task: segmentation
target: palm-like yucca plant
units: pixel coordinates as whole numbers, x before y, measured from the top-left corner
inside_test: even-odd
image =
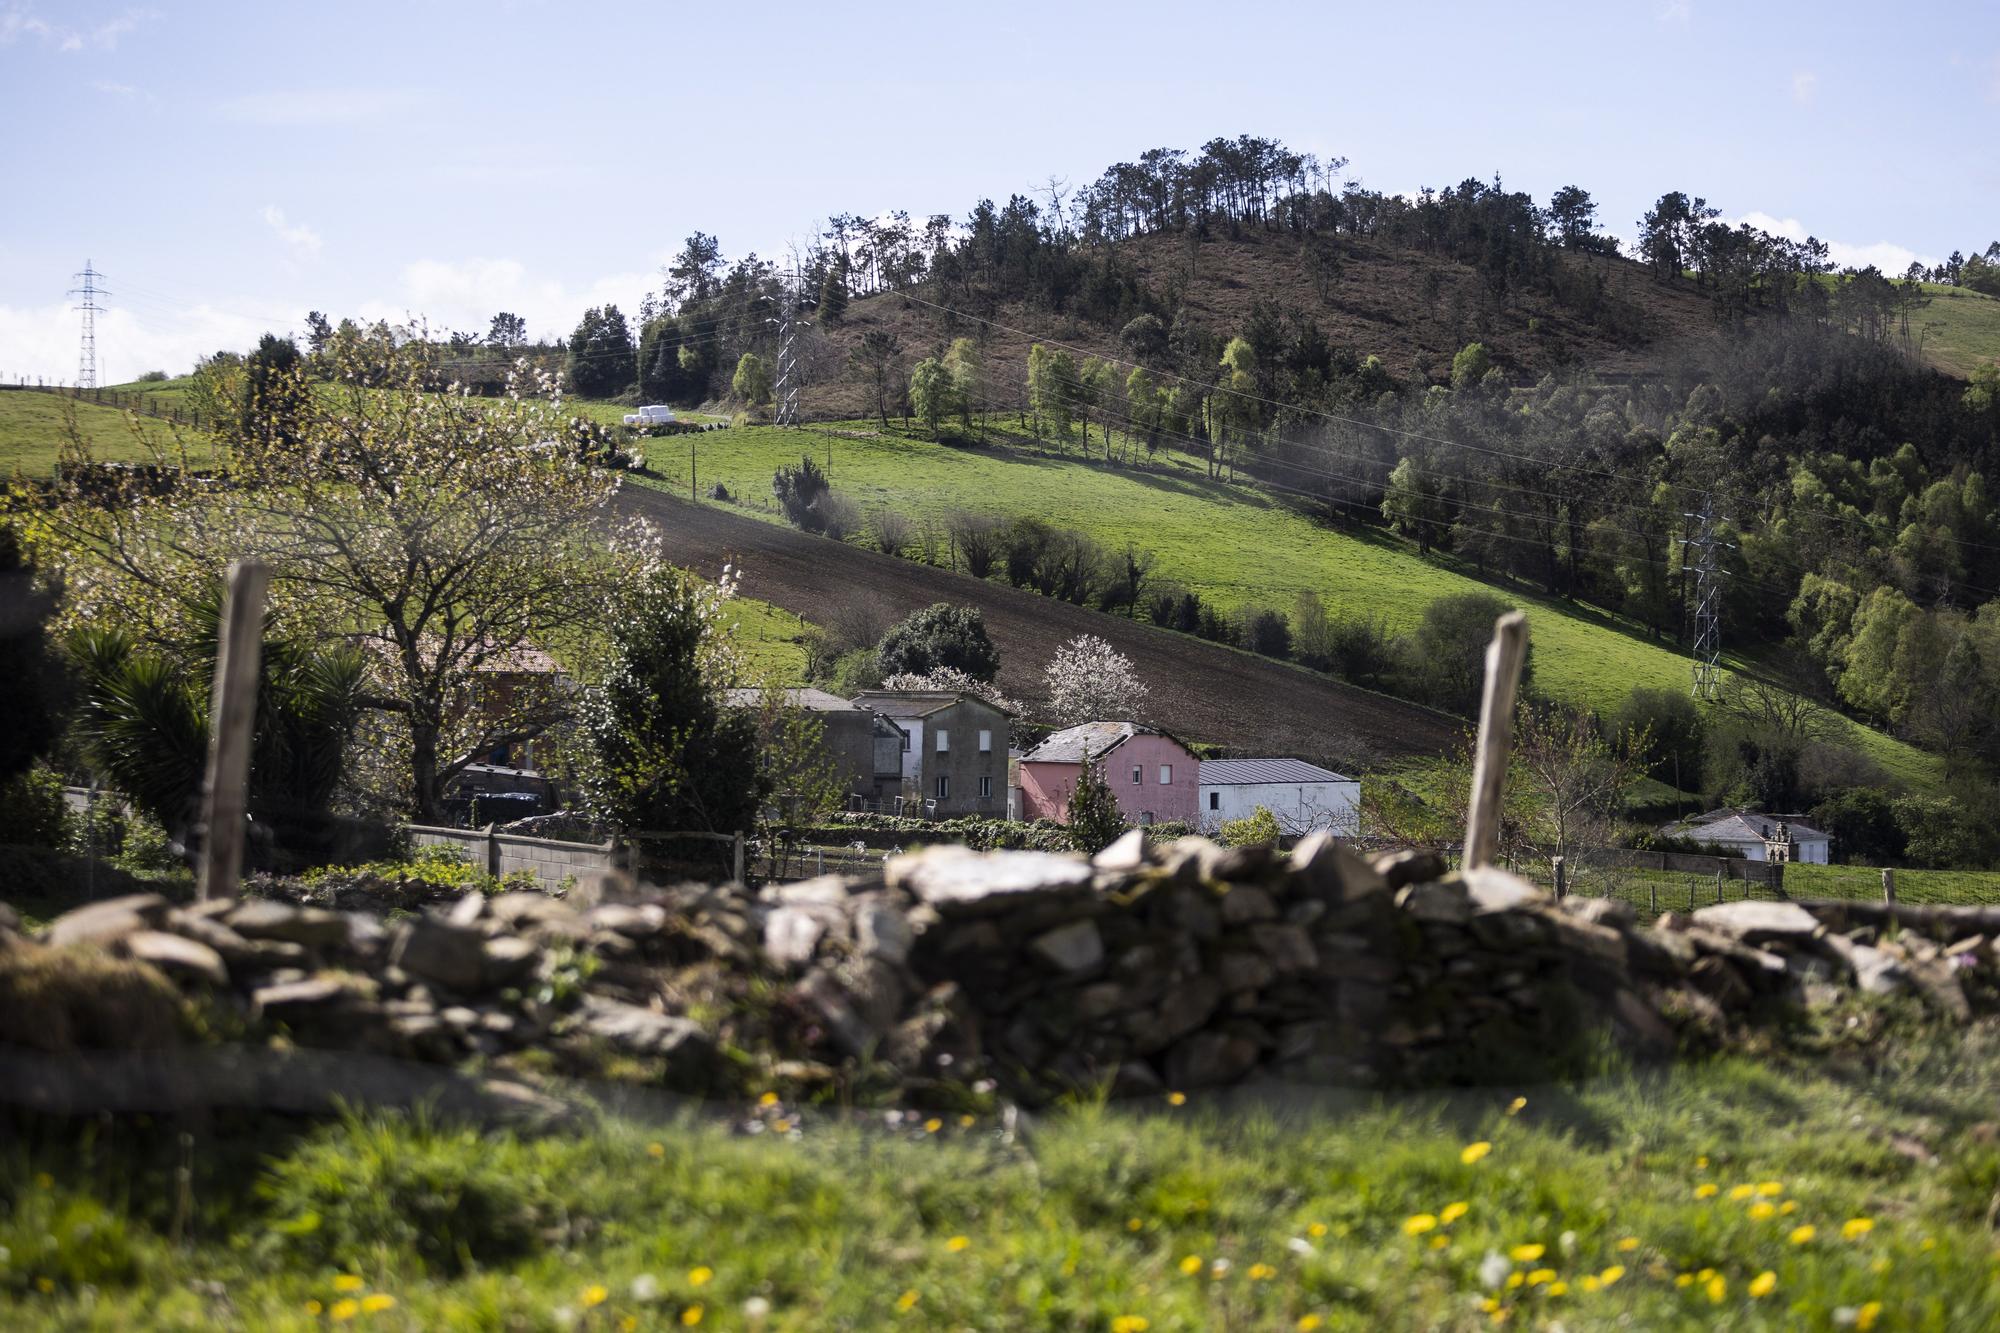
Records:
[[[191,606],[187,641],[159,648],[143,647],[121,629],[90,628],[73,635],[67,648],[82,677],[81,728],[88,758],[103,777],[185,843],[195,824],[207,755],[210,705],[222,608],[221,587],[206,588]],[[317,647],[268,637],[263,647],[247,803],[252,819],[277,830],[311,823],[326,812],[342,775],[349,739],[359,711],[365,664],[359,651],[346,647]]]

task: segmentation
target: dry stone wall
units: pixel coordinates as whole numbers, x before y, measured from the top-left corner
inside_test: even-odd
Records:
[[[941,1084],[989,1086],[1031,1103],[1080,1086],[1135,1093],[1265,1078],[1364,1086],[1516,1080],[1559,1073],[1606,1040],[1642,1059],[1723,1040],[1799,1005],[1907,991],[1954,1020],[1995,1005],[2000,913],[1915,911],[1906,922],[1880,909],[1773,902],[1729,902],[1640,926],[1619,903],[1552,899],[1499,870],[1446,874],[1435,858],[1411,852],[1365,861],[1325,834],[1306,839],[1290,855],[1187,838],[1151,851],[1135,833],[1094,858],[942,847],[892,859],[883,872],[748,890],[732,885],[623,892],[590,906],[532,892],[466,896],[401,920],[350,907],[368,896],[265,882],[269,897],[182,907],[142,894],[80,907],[33,936],[0,922],[0,1045],[41,1049],[183,1041],[170,1026],[93,1021],[92,1006],[110,972],[204,1008],[208,1022],[262,1041],[498,1070],[532,1049],[536,1067],[606,1071],[696,1093],[858,1079],[918,1101],[942,1100]],[[100,982],[51,985],[66,969]]]

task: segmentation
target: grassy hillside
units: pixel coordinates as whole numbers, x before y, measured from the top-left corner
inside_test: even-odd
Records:
[[[1178,580],[1225,609],[1253,602],[1288,611],[1299,591],[1315,590],[1332,612],[1377,616],[1399,631],[1415,624],[1427,604],[1438,597],[1488,586],[1384,533],[1329,529],[1259,493],[1209,480],[1200,467],[1175,457],[1138,470],[1009,448],[957,449],[863,427],[841,435],[747,427],[650,442],[650,468],[662,488],[686,496],[691,441],[701,494],[720,481],[744,510],[781,523],[769,491],[772,472],[808,451],[829,468],[835,488],[868,511],[893,508],[915,522],[941,521],[956,508],[1029,516],[1087,532],[1112,550],[1130,544],[1156,554],[1158,575]],[[1689,678],[1688,659],[1628,622],[1597,609],[1509,589],[1507,595],[1530,613],[1539,686],[1558,697],[1602,707],[1614,704],[1635,685],[1684,686]],[[1855,727],[1853,740],[1893,773],[1920,786],[1936,781],[1935,759],[1883,734]]]
[[[438,1117],[359,1113],[318,1126],[219,1112],[176,1137],[110,1117],[83,1127],[36,1120],[11,1127],[0,1171],[0,1291],[10,1329],[140,1328],[403,1329],[919,1329],[1113,1331],[1597,1328],[1940,1330],[1994,1327],[2000,1311],[1989,1209],[1999,1159],[1990,1132],[2000,1067],[1990,1030],[1938,1035],[1876,1008],[1814,1030],[1836,1058],[1734,1056],[1570,1084],[1389,1097],[1296,1090],[1283,1102],[1192,1095],[1071,1109],[1003,1126],[985,1107],[885,1114],[778,1102],[729,1117],[664,1108],[542,1136],[459,1128]]]
[[[1929,300],[1912,318],[1913,334],[1921,337],[1924,359],[1948,373],[1964,379],[1982,362],[2000,361],[2000,298],[1937,284],[1922,285]]]
[[[76,401],[51,393],[12,390],[0,392],[0,476],[12,476],[17,469],[29,477],[49,477],[68,434],[68,421],[72,410],[77,430],[100,461],[146,461],[152,454],[134,434],[126,413],[112,407]],[[160,422],[140,418],[141,430],[164,441],[169,436]]]

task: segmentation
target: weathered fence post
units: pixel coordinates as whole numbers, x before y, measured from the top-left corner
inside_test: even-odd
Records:
[[[1658,915],[1658,906],[1657,883],[1649,880],[1648,884],[1649,896],[1649,915],[1655,919]]]
[[[1881,872],[1881,881],[1884,904],[1893,908],[1896,901],[1894,871],[1890,868],[1884,868]]]
[[[1567,887],[1565,857],[1556,855],[1552,860],[1552,879],[1554,895],[1559,901],[1565,897]]]
[[[487,874],[496,879],[500,877],[501,857],[497,834],[497,824],[489,821],[480,831],[485,841],[485,866]]]
[[[733,836],[733,882],[740,885],[745,883],[745,834],[739,830]]]
[[[1502,811],[1502,798],[1511,747],[1515,698],[1526,646],[1527,621],[1523,614],[1515,610],[1499,618],[1486,654],[1485,678],[1463,859],[1465,869],[1491,865],[1497,849]]]
[[[200,854],[197,879],[197,897],[205,899],[238,893],[243,849],[247,772],[252,747],[265,597],[269,580],[269,567],[255,560],[238,560],[229,568],[211,703],[211,738],[202,798]]]

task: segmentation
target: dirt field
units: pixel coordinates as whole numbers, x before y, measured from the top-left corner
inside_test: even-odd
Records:
[[[622,504],[655,520],[663,531],[669,559],[712,576],[731,560],[747,569],[742,592],[824,625],[840,615],[868,617],[883,628],[917,608],[939,601],[978,606],[1004,661],[1000,684],[1007,693],[1028,702],[1040,699],[1038,672],[1057,644],[1081,633],[1097,633],[1132,658],[1151,689],[1150,715],[1187,740],[1225,746],[1239,754],[1297,755],[1349,772],[1445,750],[1464,728],[1458,720],[1274,661],[919,563],[889,557],[628,485]]]

